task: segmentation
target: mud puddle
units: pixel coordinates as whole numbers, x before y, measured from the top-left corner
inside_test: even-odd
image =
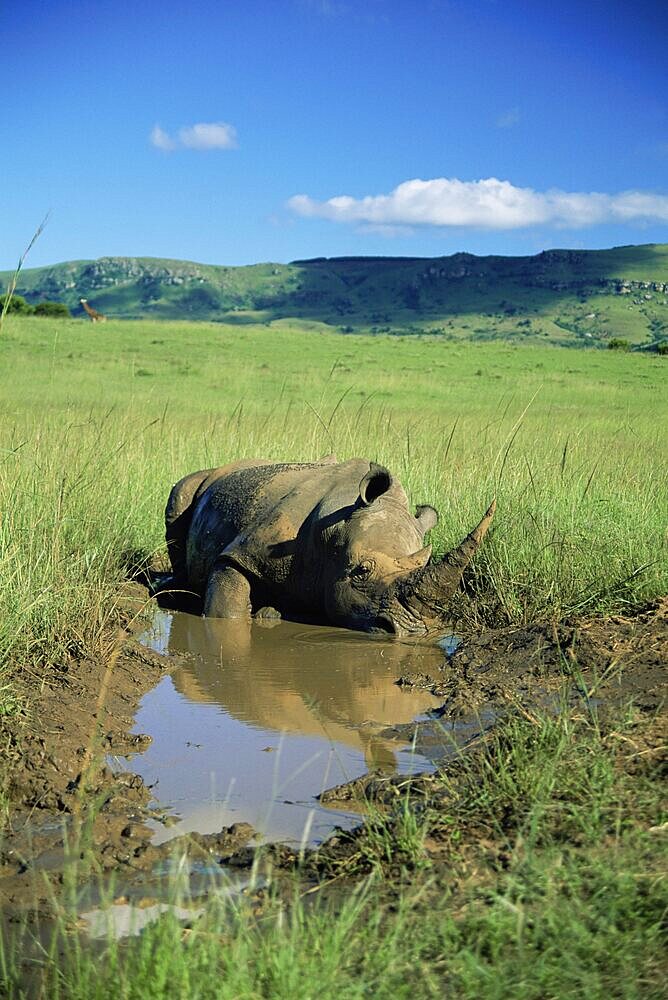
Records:
[[[366,803],[391,810],[404,792],[438,804],[438,770],[450,767],[457,746],[475,754],[485,743],[480,734],[510,713],[540,724],[541,713],[564,711],[615,727],[618,716],[634,718],[634,754],[645,763],[665,751],[666,665],[668,661],[668,601],[663,599],[631,616],[601,616],[488,630],[467,636],[458,649],[400,642],[336,630],[284,623],[255,623],[250,629],[161,611],[140,645],[129,633],[110,672],[107,659],[70,660],[48,675],[29,675],[30,713],[0,721],[10,759],[5,796],[11,808],[0,843],[0,906],[8,928],[46,919],[60,908],[65,888],[77,882],[77,915],[93,913],[109,902],[158,914],[171,900],[167,892],[175,862],[187,869],[192,904],[243,879],[258,859],[269,878],[300,866],[298,846],[318,844],[335,826],[357,826]],[[317,855],[356,850],[348,834],[327,839]],[[116,911],[122,928],[133,923],[133,913]],[[263,837],[276,841],[259,854],[253,848]],[[313,861],[310,871],[330,871],[327,861]]]
[[[328,807],[317,798],[327,789],[372,772],[406,775],[433,769],[432,759],[411,746],[411,726],[439,710],[443,699],[427,690],[396,685],[401,672],[435,673],[440,670],[455,642],[440,646],[400,643],[330,628],[283,622],[245,624],[212,620],[161,610],[140,641],[155,651],[176,659],[176,668],[142,699],[135,720],[135,731],[151,735],[152,743],[142,754],[111,760],[139,775],[165,811],[166,824],[151,821],[155,846],[185,832],[212,833],[237,822],[250,823],[263,840],[310,846],[320,843],[336,826],[349,828],[360,822],[359,812]]]

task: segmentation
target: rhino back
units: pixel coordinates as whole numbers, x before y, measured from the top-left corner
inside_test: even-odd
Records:
[[[354,494],[358,482],[356,467],[351,477],[341,469],[354,463],[325,463],[289,463],[259,465],[229,472],[225,471],[202,492],[195,509],[188,537],[188,571],[191,585],[199,589],[203,588],[214,564],[223,554],[249,572],[263,578],[269,577],[279,583],[288,577],[294,554],[293,544],[301,528],[321,502],[323,495],[338,491],[337,484],[343,485],[346,496]]]

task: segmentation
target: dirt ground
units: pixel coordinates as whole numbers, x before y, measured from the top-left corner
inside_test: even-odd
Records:
[[[44,678],[29,673],[20,679],[27,696],[25,713],[0,722],[7,767],[6,796],[10,806],[0,846],[0,907],[8,920],[48,914],[63,885],[66,861],[76,843],[81,875],[117,872],[116,885],[124,886],[144,877],[174,849],[175,843],[154,847],[146,820],[160,813],[151,804],[151,791],[131,772],[114,775],[105,762],[105,755],[141,753],[150,737],[129,735],[138,702],[176,662],[151,651],[125,633],[105,661],[71,661]],[[668,663],[668,601],[665,597],[637,614],[505,628],[468,636],[435,676],[404,674],[396,683],[426,687],[442,699],[442,708],[418,729],[416,748],[438,762],[446,720],[471,716],[485,721],[478,731],[513,710],[530,717],[542,709],[556,710],[566,697],[569,708],[615,715],[628,707],[648,723],[636,728],[639,754],[654,758],[666,750],[666,667]],[[251,862],[253,829],[245,823],[213,835],[182,838],[190,854],[242,867]],[[333,805],[362,796],[380,799],[395,796],[400,779],[372,775],[324,794],[323,799]],[[387,730],[389,735],[414,737],[415,725]],[[291,851],[273,848],[274,860],[291,864]],[[432,778],[409,779],[427,796]]]

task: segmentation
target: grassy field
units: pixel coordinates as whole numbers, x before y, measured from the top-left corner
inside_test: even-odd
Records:
[[[246,456],[309,461],[334,450],[341,459],[360,454],[385,463],[402,479],[413,502],[431,502],[442,512],[434,547],[441,553],[473,525],[494,495],[499,500],[495,527],[476,560],[467,598],[457,608],[470,622],[507,623],[633,608],[668,591],[666,446],[668,361],[655,355],[447,341],[440,337],[338,336],[307,324],[239,325],[109,321],[104,326],[9,316],[0,339],[0,600],[1,712],[12,713],[23,705],[20,667],[41,673],[73,656],[102,653],[120,588],[130,571],[164,552],[162,513],[171,484],[186,472]],[[109,942],[94,954],[69,933],[75,911],[63,910],[61,931],[36,967],[36,981],[48,997],[347,997],[376,996],[541,997],[659,997],[661,986],[659,926],[666,907],[657,890],[661,841],[648,830],[661,822],[658,787],[633,763],[631,721],[606,736],[593,716],[578,724],[565,720],[508,721],[488,750],[445,781],[451,806],[434,813],[405,810],[387,826],[370,824],[363,851],[372,880],[330,912],[297,899],[288,907],[268,897],[260,925],[242,903],[214,902],[189,933],[167,917],[130,946]],[[0,977],[9,996],[21,996],[21,936],[12,936],[0,949]],[[427,836],[443,844],[445,868],[425,868],[423,846]]]
[[[442,515],[432,540],[440,553],[474,524],[493,496],[498,498],[497,526],[476,563],[477,616],[491,623],[515,622],[580,610],[611,609],[636,604],[668,589],[665,531],[668,394],[668,367],[661,357],[493,344],[452,344],[437,338],[355,337],[274,328],[149,322],[111,322],[97,327],[74,321],[10,318],[1,341],[0,474],[2,588],[0,592],[0,653],[5,661],[47,662],[97,641],[121,579],[132,565],[164,550],[162,512],[171,484],[188,471],[248,456],[310,461],[334,450],[342,460],[358,454],[387,464],[403,481],[413,502],[433,502]]]

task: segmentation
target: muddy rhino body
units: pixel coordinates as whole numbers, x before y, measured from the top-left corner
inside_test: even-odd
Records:
[[[426,634],[442,627],[446,602],[458,585],[464,568],[484,535],[493,513],[493,506],[465,541],[438,563],[430,563],[431,547],[423,545],[426,532],[437,523],[438,515],[432,506],[422,505],[412,514],[403,487],[386,468],[361,458],[340,462],[330,456],[315,464],[279,464],[252,459],[215,469],[195,472],[176,483],[166,507],[166,537],[176,585],[194,590],[203,598],[204,616],[222,618],[247,618],[267,605],[288,616],[300,615],[349,628],[405,634]]]

